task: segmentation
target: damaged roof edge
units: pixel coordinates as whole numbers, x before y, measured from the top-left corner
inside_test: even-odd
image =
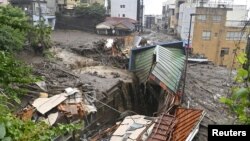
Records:
[[[200,124],[206,114],[205,110],[204,112],[203,110],[202,115],[196,125],[191,132],[185,141],[192,141],[198,132],[199,130]]]
[[[129,63],[129,70],[132,71],[133,71],[133,67],[135,66],[135,54],[139,52],[153,48],[154,48],[158,45],[165,47],[174,48],[182,49],[185,56],[185,50],[183,46],[183,42],[181,41],[179,41],[177,42],[161,43],[160,43],[156,45],[143,47],[137,48],[132,49],[131,52]]]

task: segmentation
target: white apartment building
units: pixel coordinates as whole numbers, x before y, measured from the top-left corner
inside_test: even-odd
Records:
[[[123,17],[130,18],[136,20],[138,19],[138,13],[137,15],[138,11],[138,0],[111,0],[111,17]]]

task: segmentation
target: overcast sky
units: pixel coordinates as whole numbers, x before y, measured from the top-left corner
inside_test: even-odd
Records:
[[[167,0],[144,0],[145,8],[145,14],[161,14],[162,12],[162,3]],[[250,0],[234,0],[234,3],[239,4],[244,4],[248,3],[248,8],[250,8]],[[214,1],[218,1],[220,0],[216,0]]]

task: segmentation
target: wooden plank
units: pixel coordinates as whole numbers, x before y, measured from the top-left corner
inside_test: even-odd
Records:
[[[40,101],[42,102],[37,102],[36,99],[32,105],[38,110],[36,111],[40,112],[41,114],[45,114],[46,113],[61,103],[67,99],[66,95],[65,97],[66,94],[65,93],[61,93],[63,94],[55,95],[45,100]],[[38,98],[37,100],[39,100]]]

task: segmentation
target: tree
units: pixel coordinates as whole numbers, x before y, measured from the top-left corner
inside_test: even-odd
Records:
[[[47,26],[44,22],[44,20],[42,20],[38,22],[39,23],[30,29],[32,29],[29,33],[31,44],[31,46],[35,46],[39,43],[40,43],[46,48],[50,48],[52,44],[51,39],[51,31],[52,33],[51,27]]]
[[[23,11],[19,8],[12,8],[14,7],[7,5],[9,6],[0,6],[0,26],[5,25],[12,27],[14,29],[18,29],[27,33],[28,29],[29,31],[30,26],[28,21],[28,17],[26,16],[24,11]]]
[[[31,74],[31,69],[20,62],[15,60],[13,56],[14,53],[22,48],[26,39],[26,34],[30,28],[27,18],[22,10],[18,8],[14,8],[10,6],[2,7],[0,5],[0,61],[0,88],[3,88],[2,92],[6,94],[7,95],[9,99],[13,99],[16,101],[18,101],[17,95],[23,92],[24,90],[19,88],[19,86],[25,84],[34,82],[36,80]]]
[[[11,52],[18,50],[19,50],[22,48],[25,41],[25,38],[30,28],[30,26],[28,22],[28,18],[26,17],[24,12],[20,9],[18,8],[14,8],[10,6],[5,6],[7,7],[0,6],[0,50],[4,51]]]
[[[250,80],[250,67],[246,69],[242,68],[244,67],[241,67],[237,70],[237,74],[235,79],[237,84],[236,85],[232,87],[232,95],[228,98],[224,98],[226,97],[221,98],[221,102],[225,103],[230,109],[231,111],[237,115],[237,120],[241,123],[246,124],[250,124],[250,88],[249,84]],[[247,62],[246,54],[242,53],[236,58],[241,65],[242,66]]]
[[[98,3],[95,3],[89,6],[87,6],[81,5],[76,7],[75,9],[75,13],[78,17],[79,16],[90,18],[94,18],[99,20],[102,21],[105,17],[106,10],[104,6]]]
[[[0,50],[10,52],[16,51],[22,49],[23,45],[25,41],[25,33],[20,31],[19,29],[15,29],[9,26],[3,25],[1,25],[0,32]]]
[[[13,115],[11,110],[14,102],[20,103],[19,97],[26,92],[24,88],[23,90],[20,86],[34,82],[38,79],[33,76],[31,68],[27,66],[21,62],[15,59],[14,54],[23,47],[28,31],[32,29],[27,20],[28,19],[20,9],[11,7],[12,6],[2,7],[0,5],[0,112],[0,141],[12,141],[10,140],[18,141],[46,141],[51,140],[55,137],[79,128],[80,127],[72,124],[63,125],[59,125],[55,127],[52,127],[41,121],[36,123],[32,121],[23,121],[19,119]],[[42,31],[38,30],[40,35],[44,35],[48,31]]]

